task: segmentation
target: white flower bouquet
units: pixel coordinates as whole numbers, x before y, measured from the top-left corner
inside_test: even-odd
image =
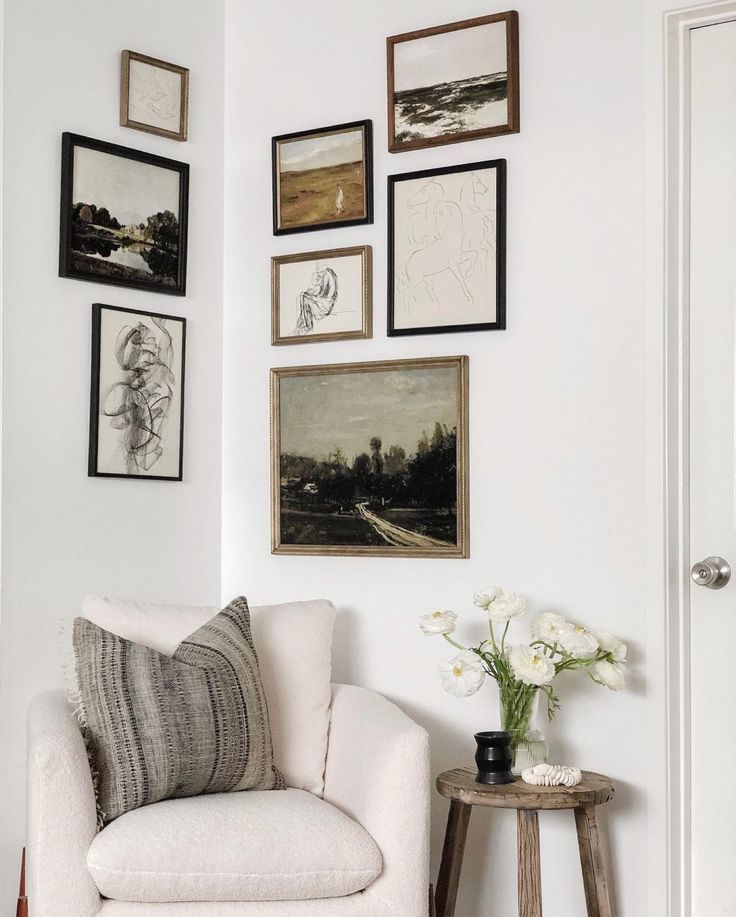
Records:
[[[438,668],[444,689],[458,698],[477,694],[488,675],[498,684],[503,729],[511,733],[513,751],[525,740],[530,728],[530,721],[540,692],[546,696],[548,716],[551,720],[561,704],[551,683],[561,671],[578,669],[586,673],[597,683],[615,691],[624,687],[627,646],[612,634],[591,632],[555,613],[544,612],[531,623],[531,641],[527,644],[509,645],[507,639],[510,621],[523,614],[526,608],[526,601],[516,594],[504,592],[500,587],[491,587],[474,593],[474,604],[488,615],[489,637],[476,646],[466,647],[451,637],[456,629],[457,615],[451,611],[435,611],[420,618],[422,632],[428,636],[439,635],[461,652]]]

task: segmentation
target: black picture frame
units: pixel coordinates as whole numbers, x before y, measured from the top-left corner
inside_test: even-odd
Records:
[[[367,119],[314,129],[278,135],[272,138],[272,191],[273,235],[282,235],[361,225],[368,225],[373,223],[374,202],[373,197],[373,148],[372,121]],[[352,131],[358,129],[363,130],[364,208],[364,216],[351,219],[328,220],[301,225],[284,227],[280,225],[280,176],[279,147],[280,143]]]
[[[92,308],[90,411],[88,465],[88,476],[93,477],[134,479],[164,481],[183,481],[184,422],[187,318],[159,313],[148,310],[140,310],[100,303],[93,303]],[[181,324],[180,381],[178,385],[179,397],[179,435],[177,467],[177,475],[167,475],[143,473],[139,474],[99,470],[101,379],[102,318],[103,311],[107,311],[167,320]]]
[[[505,159],[496,159],[395,174],[388,176],[388,220],[387,285],[387,333],[389,337],[483,331],[506,330],[506,214],[507,164]],[[396,237],[395,216],[395,190],[397,183],[406,181],[489,169],[494,169],[496,173],[495,287],[496,297],[496,315],[494,321],[477,323],[437,325],[397,328],[395,322],[394,282],[395,278],[395,241]]]
[[[59,277],[125,287],[181,296],[186,296],[186,278],[188,223],[189,167],[186,163],[115,144],[72,133],[66,132],[62,134],[62,149],[60,215]],[[131,277],[97,274],[90,270],[81,270],[75,263],[72,245],[74,222],[74,153],[76,148],[84,148],[176,172],[179,176],[177,261],[175,282],[170,284]]]

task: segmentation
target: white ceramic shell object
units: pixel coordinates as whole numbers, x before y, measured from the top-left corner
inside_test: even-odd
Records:
[[[555,786],[562,785],[570,788],[580,783],[583,775],[579,769],[563,765],[556,765],[543,763],[522,771],[522,780],[528,784],[540,786]]]

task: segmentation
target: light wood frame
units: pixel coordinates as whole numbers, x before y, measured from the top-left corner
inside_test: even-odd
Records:
[[[286,367],[272,369],[270,383],[271,407],[271,507],[272,553],[294,555],[465,558],[469,557],[469,359],[466,355],[397,360]],[[280,417],[281,413],[280,394],[280,379],[302,376],[331,375],[442,367],[454,368],[457,374],[457,429],[456,496],[457,541],[455,545],[414,547],[341,545],[287,545],[281,543],[280,514],[280,470],[281,444]]]
[[[277,345],[301,344],[373,338],[372,277],[372,247],[367,245],[336,249],[331,249],[272,257],[271,264],[272,344]],[[302,336],[283,334],[280,325],[280,274],[282,265],[317,260],[324,260],[355,256],[360,255],[362,259],[361,309],[362,313],[361,328],[353,331],[316,333]]]
[[[514,10],[486,16],[474,18],[434,27],[422,29],[391,36],[386,39],[387,51],[388,151],[395,152],[420,149],[520,132],[519,38],[518,13]],[[394,46],[399,43],[430,37],[449,32],[491,24],[497,22],[506,22],[507,56],[507,82],[508,116],[506,124],[457,133],[450,133],[433,137],[397,142],[395,136]]]
[[[189,70],[184,67],[128,50],[123,50],[121,56],[120,122],[121,126],[146,132],[182,142],[187,141],[188,131],[189,84]],[[136,61],[177,74],[180,78],[181,82],[179,131],[171,131],[141,122],[132,120],[129,116],[130,61]]]

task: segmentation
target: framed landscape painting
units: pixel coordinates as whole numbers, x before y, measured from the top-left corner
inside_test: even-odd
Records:
[[[389,151],[397,152],[519,132],[519,68],[518,13],[510,11],[393,36],[387,39],[388,105]]]
[[[278,345],[368,338],[372,337],[372,250],[369,245],[327,250],[274,257],[272,261],[272,343]]]
[[[151,133],[179,141],[186,141],[188,126],[189,69],[128,50],[123,50],[121,59],[120,125],[126,127]]]
[[[282,368],[271,371],[272,423],[272,551],[279,554],[370,555],[405,557],[469,557],[468,516],[468,357],[454,356],[422,359]]]
[[[462,165],[393,175],[388,177],[388,336],[506,329],[505,283],[506,235],[506,160],[491,160]]]
[[[186,319],[178,317],[94,303],[92,310],[92,372],[90,412],[89,476],[182,480]]]
[[[62,143],[62,167],[59,276],[185,296],[189,165],[185,163],[65,132]]]
[[[272,139],[273,195],[273,230],[275,235],[338,227],[373,223],[372,144],[372,125],[370,121],[358,121],[325,128],[277,136]]]

